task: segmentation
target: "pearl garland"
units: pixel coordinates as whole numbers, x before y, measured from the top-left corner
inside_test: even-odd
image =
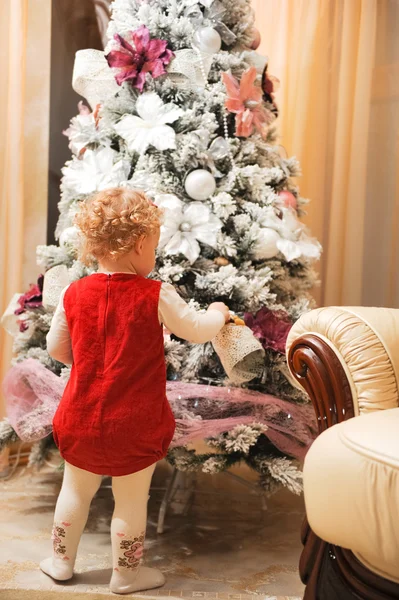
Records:
[[[224,106],[222,105],[223,116],[224,136],[227,142],[228,148],[228,155],[232,166],[233,172],[236,172],[236,168],[237,169],[230,145],[230,140],[228,132],[228,128],[227,117]],[[199,58],[199,62],[200,70],[204,80],[205,88],[209,90],[209,84],[208,80],[204,66],[202,57],[201,53],[199,49],[195,47],[195,51],[196,51]]]
[[[233,173],[235,173],[237,169],[230,145],[230,140],[228,132],[228,130],[227,115],[224,107],[222,107],[223,109],[223,116],[224,132],[224,136],[227,142],[228,146],[228,154],[232,165],[233,171]]]
[[[194,47],[194,49],[196,52],[198,56],[199,60],[199,65],[201,73],[203,77],[204,82],[206,89],[208,86],[208,81],[207,76],[204,65],[201,52],[198,47]]]

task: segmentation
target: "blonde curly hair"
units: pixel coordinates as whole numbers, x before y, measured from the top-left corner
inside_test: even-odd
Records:
[[[118,187],[100,191],[81,203],[80,207],[74,218],[74,223],[79,229],[80,246],[78,252],[80,261],[87,265],[99,260],[107,258],[115,261],[123,255],[131,251],[140,237],[155,233],[161,224],[162,212],[142,191]]]

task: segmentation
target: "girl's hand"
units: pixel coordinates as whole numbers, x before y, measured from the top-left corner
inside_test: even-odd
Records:
[[[222,313],[225,319],[225,323],[229,322],[231,317],[230,315],[229,308],[222,302],[216,302],[209,305],[208,310],[217,310]]]

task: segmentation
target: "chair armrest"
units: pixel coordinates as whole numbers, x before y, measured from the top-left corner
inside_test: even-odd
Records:
[[[336,423],[357,415],[378,410],[394,408],[399,405],[398,383],[399,379],[399,310],[383,308],[328,307],[311,311],[300,318],[291,329],[286,343],[287,361],[295,385],[303,387],[311,398],[318,418],[320,431]]]

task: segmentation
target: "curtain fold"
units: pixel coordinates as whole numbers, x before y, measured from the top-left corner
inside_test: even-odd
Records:
[[[38,273],[35,253],[37,245],[46,243],[48,151],[51,5],[47,0],[3,0],[0,4],[0,104],[0,198],[0,315],[4,312],[13,295],[17,292],[23,292],[37,279]],[[0,382],[10,366],[13,338],[0,327]],[[4,414],[4,403],[0,389],[0,419]]]
[[[382,203],[379,197],[370,198],[369,193],[374,165],[370,164],[372,99],[374,90],[376,57],[381,46],[387,43],[387,34],[393,41],[397,35],[394,28],[382,35],[384,18],[389,14],[388,20],[398,17],[393,0],[278,0],[253,0],[256,22],[262,37],[260,51],[270,57],[269,71],[281,80],[281,91],[276,95],[280,110],[279,127],[282,145],[300,160],[303,174],[298,181],[303,196],[312,199],[305,222],[325,247],[318,269],[322,282],[321,288],[313,291],[320,305],[340,305],[383,304],[387,296],[372,294],[374,276],[367,267],[366,256],[370,255],[370,204]],[[391,283],[387,276],[382,285],[387,291]],[[399,305],[399,292],[393,300]],[[392,236],[386,225],[385,236]],[[388,252],[393,256],[393,244]],[[381,254],[380,261],[387,259]],[[380,160],[389,159],[380,155]]]
[[[0,222],[0,266],[1,272],[0,309],[1,315],[14,293],[22,288],[22,278],[24,247],[24,153],[24,122],[25,70],[27,14],[27,0],[3,1],[0,9],[1,37],[0,86],[3,92],[0,96],[0,117],[2,125],[0,136],[0,179],[1,185]],[[2,380],[9,365],[12,354],[12,339],[1,327],[0,334],[0,379]]]
[[[324,272],[324,304],[339,304],[358,305],[362,304],[363,262],[366,195],[366,185],[372,74],[373,73],[377,16],[376,0],[346,1],[342,4],[342,36],[338,53],[340,57],[337,74],[331,74],[336,77],[338,98],[335,116],[335,136],[333,150],[333,160],[332,183],[328,214],[329,218],[328,234],[326,238],[327,248]],[[334,17],[341,21],[340,10]]]

